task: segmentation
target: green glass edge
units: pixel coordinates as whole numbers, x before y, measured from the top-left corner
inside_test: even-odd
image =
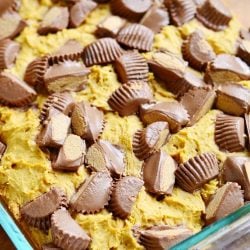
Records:
[[[203,230],[189,238],[174,246],[169,250],[185,250],[190,248],[191,247],[204,240],[209,236],[210,236],[224,227],[231,224],[232,223],[247,214],[250,213],[250,203],[244,206],[235,212],[220,220],[203,229]]]

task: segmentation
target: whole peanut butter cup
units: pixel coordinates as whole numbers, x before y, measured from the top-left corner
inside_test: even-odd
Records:
[[[250,65],[250,39],[248,40],[242,40],[240,43],[239,47],[238,47],[236,55],[244,61],[249,65]]]

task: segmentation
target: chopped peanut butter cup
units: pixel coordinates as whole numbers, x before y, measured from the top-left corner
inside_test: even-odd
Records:
[[[62,30],[67,28],[69,21],[69,12],[67,7],[53,6],[55,7],[50,8],[48,11],[45,15],[39,28],[38,29],[38,33],[41,35],[46,35],[50,33],[55,33]]]
[[[108,172],[96,172],[91,174],[91,176],[87,178],[77,191],[72,197],[70,203],[70,204],[74,211],[88,214],[91,213],[95,213],[101,211],[107,204],[108,206],[108,202],[110,199],[111,195],[112,183],[112,179]]]
[[[140,112],[140,117],[144,123],[148,124],[159,121],[165,121],[169,123],[170,131],[175,133],[176,132],[177,132],[189,122],[189,116],[186,109],[184,108],[182,104],[179,103],[174,101],[175,102],[162,102],[146,104],[141,105]]]
[[[111,9],[112,13],[130,20],[133,21],[139,21],[140,19],[143,15],[150,7],[152,3],[152,1],[150,0],[135,0],[137,1],[129,0],[112,0],[110,4]]]
[[[61,189],[57,188],[51,188],[49,191],[41,195],[32,201],[24,205],[20,210],[22,218],[30,225],[41,229],[45,231],[46,231],[50,228],[51,224],[51,216],[54,212],[62,207],[67,207],[67,198],[65,194]]]
[[[125,84],[124,84],[115,91],[111,96],[108,101],[108,103],[112,109],[116,111],[122,116],[126,116],[131,115],[136,112],[138,111],[140,105],[148,102],[153,99],[152,91],[151,90],[147,83],[140,81],[132,81],[134,82],[129,82]]]
[[[133,141],[133,151],[137,158],[141,160],[148,158],[149,156],[160,149],[166,142],[169,137],[169,127],[167,122],[156,122],[151,124],[147,127],[141,130],[139,130],[134,134]]]
[[[36,92],[24,82],[15,76],[10,73],[5,72],[1,72],[3,73],[0,73],[0,103],[13,106],[21,107],[29,104],[34,100],[36,96]]]
[[[72,128],[74,133],[79,136],[91,142],[96,141],[100,136],[104,128],[104,116],[103,112],[92,106],[88,103],[86,102],[82,102],[74,105],[71,118],[72,120]]]
[[[125,160],[124,153],[118,146],[114,145],[107,141],[103,140],[99,140],[90,147],[89,148],[86,155],[86,163],[92,170],[97,171],[108,171],[112,174],[111,175],[115,177],[120,176],[124,173],[125,169]]]
[[[217,92],[216,108],[217,108],[228,114],[234,115],[236,116],[240,116],[247,112],[248,112],[249,108],[250,100],[250,93],[249,89],[245,88],[239,84],[235,83],[237,84],[223,84],[218,87]]]
[[[215,141],[221,150],[225,150],[231,152],[238,152],[243,151],[245,146],[244,119],[240,117],[231,116],[223,114],[219,114],[216,118],[215,129]]]
[[[185,60],[188,61],[190,66],[200,71],[205,70],[205,68],[208,62],[212,61],[216,56],[212,48],[209,43],[205,40],[204,35],[200,32],[195,31],[190,35],[189,35],[187,39],[183,42],[182,47],[182,53]]]
[[[123,51],[119,44],[117,43],[115,39],[111,38],[102,38],[90,44],[84,48],[82,55],[83,60],[86,66],[92,66],[96,64],[104,64],[111,63],[123,53]]]
[[[110,206],[110,208],[113,214],[114,215],[122,219],[126,219],[130,214],[134,203],[144,183],[142,180],[136,177],[132,176],[126,176],[115,182],[114,189],[112,192]]]
[[[197,18],[202,24],[211,29],[217,31],[223,30],[227,28],[229,23],[232,18],[232,16],[230,12],[220,0],[206,0],[202,5],[198,6],[196,16]]]
[[[4,143],[0,141],[0,161],[3,156],[7,147]]]
[[[188,160],[187,162],[180,164],[175,173],[176,177],[177,184],[183,189],[188,192],[193,192],[198,189],[200,188],[206,183],[217,176],[218,176],[219,172],[218,162],[216,156],[212,153],[204,153]]]
[[[219,188],[209,203],[206,209],[206,224],[210,224],[232,213],[244,205],[243,191],[242,191],[240,186],[237,183],[233,182],[227,182],[226,184]]]
[[[15,61],[16,58],[18,53],[19,53],[20,47],[19,43],[16,42],[9,39],[5,39],[5,40],[0,41],[0,71],[11,67]]]
[[[244,191],[244,197],[246,200],[250,200],[250,159],[249,157],[237,156],[229,156],[224,163],[223,166],[222,176],[224,181],[231,182],[237,182],[241,187]]]
[[[51,222],[51,233],[53,241],[54,244],[59,247],[66,250],[71,250],[75,249],[80,250],[86,250],[88,247],[90,243],[90,238],[74,219],[73,219],[69,213],[66,209],[59,209],[52,215]]]
[[[115,69],[118,75],[119,79],[122,83],[126,83],[130,81],[143,81],[147,82],[148,80],[148,74],[149,72],[148,65],[144,57],[139,54],[138,52],[134,51],[133,52],[129,52],[122,55],[118,58],[116,60],[114,66],[115,64]]]
[[[152,48],[153,43],[154,35],[153,31],[145,26],[140,24],[129,24],[120,30],[116,38],[119,43],[125,46],[133,49],[137,49],[140,51],[150,51]]]
[[[172,192],[175,182],[175,172],[177,168],[177,165],[173,158],[161,150],[161,151],[155,153],[147,159],[146,160],[143,165],[143,178],[145,185],[146,190],[151,193],[158,195],[170,195]]]
[[[249,65],[250,65],[250,39],[248,40],[242,40],[240,43],[239,47],[238,47],[236,55],[244,61]]]

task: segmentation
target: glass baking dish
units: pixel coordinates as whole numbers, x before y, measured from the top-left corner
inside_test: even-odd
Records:
[[[243,207],[226,217],[212,224],[193,236],[175,246],[170,249],[172,250],[187,250],[185,249],[194,250],[250,250],[250,202]],[[2,204],[0,204],[0,225],[4,230],[7,234],[13,243],[17,250],[32,250],[33,248],[27,240],[14,221],[6,210]]]

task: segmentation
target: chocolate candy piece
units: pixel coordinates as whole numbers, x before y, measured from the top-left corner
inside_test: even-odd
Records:
[[[137,158],[141,160],[143,160],[147,158],[152,154],[160,149],[166,142],[169,137],[169,127],[167,122],[156,122],[151,124],[147,127],[143,129],[139,130],[134,134],[133,141],[133,151]]]
[[[63,250],[52,243],[49,243],[47,244],[42,245],[42,250]]]
[[[229,23],[232,18],[232,16],[230,12],[220,0],[206,0],[203,4],[198,7],[197,10],[196,16],[199,21],[203,23],[202,24],[211,29],[217,31],[223,30],[227,28]]]
[[[4,143],[0,141],[0,161],[1,159],[4,154],[7,147]]]
[[[122,55],[118,58],[116,59],[115,64],[115,69],[121,82],[124,83],[131,81],[143,81],[147,82],[148,80],[148,74],[149,72],[148,65],[144,57],[140,55],[137,51],[132,51],[134,52],[129,52]]]
[[[147,191],[154,194],[159,195],[170,195],[172,192],[174,186],[175,180],[175,172],[177,168],[177,164],[176,163],[171,156],[162,151],[160,151],[155,153],[146,160],[143,165],[143,178],[145,185]]]
[[[89,148],[87,152],[86,159],[86,163],[92,170],[97,171],[108,171],[112,174],[111,175],[115,177],[120,176],[124,173],[125,169],[125,162],[124,153],[121,149],[121,148],[115,145],[114,145],[107,141],[103,140],[99,140],[90,147]]]
[[[123,51],[119,44],[117,43],[115,39],[111,38],[102,38],[90,44],[84,48],[82,56],[84,62],[86,66],[92,66],[96,64],[106,64],[112,62],[117,58],[123,53]]]
[[[140,117],[144,123],[149,124],[158,121],[165,121],[169,123],[170,131],[174,133],[177,132],[184,126],[189,122],[189,116],[186,109],[184,108],[182,104],[179,103],[174,101],[175,102],[163,102],[147,104],[141,105],[140,113]]]
[[[116,182],[111,197],[110,208],[113,214],[114,215],[122,219],[126,219],[130,214],[134,203],[144,183],[141,179],[133,176],[125,176]]]
[[[219,114],[216,118],[215,129],[215,141],[221,150],[226,150],[230,152],[239,152],[244,150],[245,145],[244,122],[244,118],[240,117],[231,116],[223,114]]]
[[[122,116],[126,116],[131,115],[138,111],[140,105],[146,103],[148,103],[153,97],[152,92],[150,88],[147,83],[140,81],[129,82],[125,84],[124,84],[115,91],[112,94],[108,101],[108,103],[112,109],[116,111]]]
[[[197,32],[194,32],[190,35],[188,37],[183,43],[182,48],[182,53],[185,60],[188,61],[190,66],[200,71],[204,70],[208,62],[212,61],[216,56],[212,48],[209,43],[205,40],[204,35],[200,32],[195,31]]]
[[[193,1],[187,0],[165,0],[165,4],[167,7],[168,8],[171,20],[172,23],[177,26],[181,26],[192,19],[193,19],[196,12],[196,7]]]
[[[141,51],[149,51],[153,48],[152,47],[154,36],[154,34],[152,30],[143,25],[139,24],[129,24],[120,30],[116,38],[119,43],[133,49],[137,49]]]
[[[115,38],[122,27],[126,24],[126,20],[118,16],[112,15],[107,17],[102,21],[102,22],[97,25],[97,29],[95,33],[96,36],[101,37],[110,37]]]
[[[139,23],[147,27],[153,31],[155,33],[159,33],[163,27],[168,25],[169,23],[169,15],[167,9],[161,8],[158,7],[158,4],[154,4],[147,12],[143,17]]]
[[[250,39],[248,40],[242,40],[240,43],[239,47],[238,47],[236,55],[239,57],[249,65],[250,65]]]
[[[243,193],[240,186],[237,183],[233,182],[227,182],[226,184],[219,188],[209,203],[206,209],[206,224],[210,224],[232,213],[244,205]]]
[[[41,35],[46,35],[50,33],[55,33],[62,30],[67,28],[69,21],[69,12],[67,7],[64,7],[54,6],[46,13],[40,26],[38,29],[38,33]]]
[[[54,244],[59,247],[66,250],[72,249],[82,250],[86,250],[88,247],[90,242],[90,238],[71,216],[67,210],[65,209],[59,209],[52,215],[51,222],[51,233],[53,241]]]
[[[158,225],[160,226],[155,226],[148,228],[144,230],[141,230],[139,239],[140,243],[144,246],[146,250],[150,250],[154,249],[161,250],[169,249],[173,246],[180,242],[189,237],[193,234],[193,231],[188,228],[184,226],[173,226],[173,227],[166,225]]]
[[[244,197],[246,200],[250,200],[250,184],[249,180],[250,174],[250,158],[246,157],[238,156],[228,156],[226,160],[223,165],[223,170],[222,175],[224,180],[228,182],[237,182],[241,187],[244,191]]]
[[[218,162],[216,156],[212,153],[204,153],[188,160],[187,162],[180,164],[175,173],[176,177],[177,184],[183,189],[188,192],[193,192],[201,187],[212,179],[214,179],[217,175],[218,177],[219,171]]]
[[[74,105],[71,118],[72,118],[72,128],[74,133],[79,136],[91,142],[95,141],[98,139],[104,128],[104,116],[103,112],[92,106],[88,103],[86,102],[82,102]]]
[[[74,4],[70,9],[70,17],[69,15],[70,21],[70,26],[73,28],[75,28],[79,26],[84,22],[87,17],[97,6],[97,5],[94,1],[90,0],[80,0]]]
[[[60,149],[58,155],[56,159],[52,164],[52,168],[55,170],[76,171],[77,171],[79,167],[83,164],[84,160],[84,157],[86,153],[86,146],[85,141],[82,140],[79,136],[71,134],[69,134],[65,140],[62,147]]]
[[[87,80],[87,77],[90,72],[90,70],[84,66],[85,65],[81,62],[73,61],[67,60],[69,61],[60,62],[59,64],[55,64],[48,68],[44,76],[44,79],[45,85],[49,93],[61,92],[68,91],[78,91],[83,89]]]
[[[57,147],[55,148],[62,146],[67,136],[71,121],[70,118],[62,113],[55,109],[53,109],[49,117],[38,135],[37,140],[36,139],[37,143],[40,147]]]
[[[218,84],[232,82],[236,82],[249,79],[250,75],[250,70],[247,64],[244,62],[239,58],[232,55],[226,54],[220,54],[210,63],[208,65],[206,72],[205,78],[204,78],[206,82],[214,84]]]
[[[112,179],[109,174],[110,173],[104,172],[95,172],[97,173],[92,173],[90,177],[87,178],[77,191],[72,197],[70,203],[70,204],[74,211],[88,214],[91,213],[95,213],[101,211],[108,203],[109,199],[110,201],[112,184]]]
[[[187,126],[191,126],[193,125],[203,117],[212,107],[216,97],[216,94],[214,90],[210,88],[201,88],[197,89],[191,89],[187,92],[184,95],[181,99],[180,103],[184,106],[188,113],[189,114],[190,120],[187,125]]]
[[[15,61],[15,60],[20,49],[20,45],[16,42],[9,39],[5,39],[5,40],[0,41],[0,71],[11,67]]]
[[[125,18],[132,21],[139,21],[139,20],[143,15],[150,7],[152,3],[152,1],[150,0],[139,0],[135,1],[127,0],[112,0],[110,4],[111,9],[112,13]]]
[[[250,91],[239,84],[223,84],[218,87],[217,94],[217,96],[216,107],[224,112],[228,114],[239,116],[243,115],[244,113],[248,112],[249,108],[250,95]]]
[[[59,188],[51,188],[49,191],[41,195],[32,201],[24,205],[20,210],[22,218],[30,225],[46,231],[50,228],[51,224],[51,223],[50,219],[52,214],[57,210],[62,207],[67,207],[67,198],[64,192]]]
[[[5,72],[1,72],[3,73],[0,73],[0,103],[9,105],[14,106],[21,107],[29,104],[34,100],[36,96],[36,92],[24,82],[15,76],[10,73]]]

